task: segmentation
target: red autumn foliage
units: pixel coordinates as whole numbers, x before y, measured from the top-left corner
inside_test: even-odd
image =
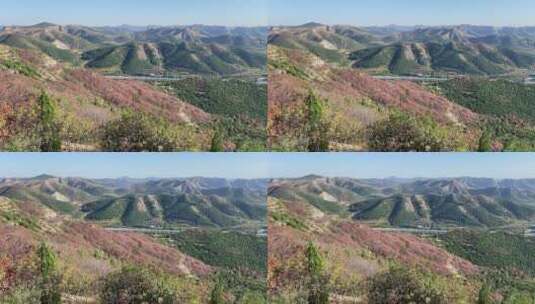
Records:
[[[161,244],[149,236],[135,233],[123,233],[107,231],[95,225],[79,222],[63,221],[59,218],[55,220],[46,220],[52,225],[59,228],[49,228],[45,231],[32,232],[22,227],[0,224],[0,288],[8,288],[16,282],[24,280],[29,281],[33,278],[34,274],[28,271],[20,271],[21,267],[29,263],[23,261],[35,259],[35,251],[41,242],[45,241],[55,249],[59,259],[66,259],[70,257],[78,256],[80,251],[93,252],[99,250],[120,261],[127,264],[140,265],[173,274],[184,275],[194,275],[200,277],[206,276],[213,272],[213,268],[195,259],[185,255],[175,249]],[[94,271],[94,267],[98,267],[86,261],[79,261],[79,272]],[[104,275],[112,269],[106,267],[99,275]],[[1,275],[5,272],[9,275]]]
[[[153,88],[148,84],[137,81],[123,81],[107,79],[97,74],[87,70],[81,69],[77,69],[70,72],[68,76],[79,83],[86,89],[117,106],[134,110],[150,113],[157,116],[164,117],[176,122],[206,122],[210,120],[210,115],[198,108],[181,101],[177,98],[164,93]]]
[[[97,226],[79,222],[67,224],[66,233],[62,234],[58,240],[65,241],[74,244],[78,243],[83,246],[89,246],[98,248],[109,255],[133,264],[139,264],[176,274],[194,274],[200,276],[206,276],[212,272],[212,268],[197,260],[181,253],[177,250],[163,245],[148,236],[135,233],[128,233],[107,231]]]
[[[31,281],[35,275],[32,262],[33,260],[34,246],[30,233],[22,229],[2,224],[0,224],[0,294],[11,289],[14,286],[23,281]]]
[[[118,116],[117,109],[127,109],[147,113],[164,118],[172,122],[190,122],[194,124],[199,124],[211,121],[211,115],[196,107],[182,101],[157,89],[146,83],[134,81],[111,80],[85,69],[74,69],[67,67],[60,63],[44,59],[40,54],[27,50],[9,49],[15,61],[25,65],[37,72],[38,76],[26,76],[13,70],[0,69],[0,142],[13,135],[22,135],[35,127],[35,122],[31,118],[30,112],[35,110],[38,97],[44,90],[57,101],[65,112],[74,118],[90,122],[96,127]]]
[[[424,116],[429,116],[439,123],[444,124],[460,124],[469,127],[480,120],[480,116],[470,110],[450,101],[444,97],[436,94],[416,83],[408,81],[389,81],[376,79],[355,69],[347,68],[335,68],[328,65],[319,63],[299,50],[284,50],[285,54],[282,60],[287,60],[290,64],[307,73],[310,78],[302,79],[280,70],[270,70],[268,95],[269,105],[269,132],[272,137],[283,136],[289,130],[288,122],[281,119],[284,114],[296,108],[303,107],[308,91],[312,90],[322,98],[328,100],[330,108],[349,120],[359,121],[366,126],[376,121],[377,115],[359,105],[359,101],[370,100],[383,107],[401,110],[413,115]],[[279,60],[277,53],[272,51],[273,60]]]

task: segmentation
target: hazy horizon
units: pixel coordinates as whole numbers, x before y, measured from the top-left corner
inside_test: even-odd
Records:
[[[468,23],[450,24],[437,24],[433,25],[421,24],[361,24],[357,25],[355,24],[333,23],[326,23],[314,21],[310,21],[300,24],[291,24],[293,25],[286,24],[270,25],[270,27],[290,27],[301,26],[313,23],[315,23],[327,26],[349,26],[360,27],[364,28],[377,27],[382,28],[391,27],[424,28],[439,28],[448,27],[469,26],[484,27],[507,28],[518,28],[535,27],[535,22],[530,25],[526,25],[514,26],[516,25],[508,26],[501,26],[486,24],[472,24]]]
[[[281,0],[270,0],[269,5],[269,25],[284,25],[288,26],[304,24],[312,20],[326,24],[341,24],[359,26],[377,26],[394,25],[403,26],[424,25],[428,26],[469,24],[493,26],[534,26],[532,13],[535,9],[535,2],[530,0],[474,0],[470,1],[458,0],[437,0],[433,1],[423,0],[341,0],[323,1],[295,0],[291,1]]]
[[[0,21],[0,26],[9,27],[27,27],[36,26],[45,23],[49,23],[54,25],[63,26],[74,26],[93,27],[97,28],[108,27],[127,27],[148,28],[152,28],[178,27],[201,26],[230,27],[228,28],[249,27],[269,27],[266,25],[235,25],[213,24],[194,23],[190,24],[141,24],[137,25],[131,24],[110,24],[100,25],[84,24],[66,23],[64,24],[51,22],[44,19],[43,21],[32,24],[4,24]]]
[[[470,153],[249,153],[137,153],[133,154],[119,153],[9,153],[0,155],[0,177],[25,178],[47,174],[60,177],[115,178],[127,177],[134,178],[175,178],[208,177],[233,179],[298,178],[310,175],[318,175],[327,177],[372,178],[456,178],[463,177],[509,179],[535,178],[535,154],[525,153],[502,153],[492,154]]]
[[[221,177],[213,176],[186,176],[164,177],[153,176],[147,177],[132,177],[128,176],[106,177],[67,176],[58,176],[46,173],[42,173],[34,176],[22,176],[18,177],[10,176],[0,176],[0,179],[32,179],[44,176],[48,176],[51,178],[76,178],[98,180],[119,180],[123,179],[138,180],[161,180],[184,179],[196,179],[194,178],[211,179],[238,180],[285,180],[300,179],[315,176],[321,178],[344,178],[360,180],[385,180],[392,179],[416,181],[419,180],[443,180],[466,179],[478,179],[507,180],[535,180],[535,175],[532,177],[523,177],[511,178],[501,177],[501,178],[481,176],[455,176],[433,177],[427,177],[423,176],[419,177],[401,177],[397,176],[375,177],[362,177],[340,176],[325,176],[312,173],[301,176],[293,177],[266,177],[244,178]]]
[[[267,25],[267,0],[162,0],[149,1],[139,0],[94,0],[89,3],[85,2],[64,0],[43,1],[37,0],[4,0],[2,4],[3,11],[8,13],[0,17],[0,25],[7,26],[17,25],[26,26],[46,22],[62,25],[108,26],[121,25],[141,26],[152,25],[172,26],[183,24],[197,24],[231,26],[256,26]]]
[[[268,25],[236,25],[214,24],[197,23],[185,24],[108,24],[99,25],[75,23],[54,23],[44,19],[43,21],[31,24],[5,24],[0,21],[0,26],[9,27],[27,27],[36,26],[45,23],[61,26],[73,26],[96,27],[136,27],[140,28],[177,27],[204,26],[227,27],[235,28],[238,27],[284,27],[301,26],[313,23],[316,23],[327,26],[348,26],[363,27],[367,28],[372,27],[396,27],[419,28],[433,28],[450,27],[465,26],[488,27],[504,28],[505,27],[516,28],[535,27],[535,21],[533,25],[511,26],[500,26],[485,24],[472,24],[468,23],[458,24],[440,24],[436,25],[418,24],[408,24],[404,25],[400,24],[374,24],[360,25],[337,23],[325,23],[313,21],[309,21],[301,24],[290,25],[286,24]]]

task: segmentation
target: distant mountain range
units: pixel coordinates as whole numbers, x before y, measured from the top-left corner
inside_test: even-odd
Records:
[[[61,178],[45,175],[27,179],[5,179],[0,181],[0,196],[22,203],[31,201],[42,205],[51,212],[61,215],[101,222],[108,225],[135,227],[169,227],[179,225],[186,225],[200,227],[231,227],[246,224],[254,224],[263,225],[267,212],[266,202],[267,180],[234,180],[199,178],[183,179],[151,179],[143,180],[117,179],[95,180],[79,178]]]
[[[341,299],[348,303],[358,302],[365,297],[367,283],[369,279],[388,270],[393,264],[417,270],[421,268],[434,275],[446,278],[459,277],[471,277],[479,272],[478,266],[445,250],[429,239],[406,233],[380,231],[362,222],[353,220],[348,208],[353,204],[376,194],[378,189],[393,187],[398,184],[398,180],[358,180],[342,178],[326,178],[315,176],[303,177],[305,178],[276,180],[271,183],[268,197],[269,221],[269,244],[270,294],[274,297],[285,298],[289,295],[304,294],[295,292],[303,285],[302,280],[307,274],[306,261],[303,257],[309,252],[310,244],[314,244],[323,257],[325,273],[333,277],[328,282],[334,286],[331,292],[331,298]]]
[[[97,303],[110,301],[101,300],[104,288],[100,284],[125,269],[143,269],[144,277],[166,292],[166,297],[184,303],[208,303],[211,289],[216,279],[224,275],[226,280],[237,282],[225,288],[225,294],[239,299],[249,292],[265,290],[267,239],[258,232],[267,225],[266,180],[232,180],[207,178],[165,179],[157,178],[137,179],[123,178],[113,179],[59,178],[47,174],[30,178],[0,178],[0,251],[3,273],[10,273],[0,278],[3,292],[0,297],[2,303],[23,286],[37,286],[41,279],[40,270],[26,267],[40,262],[39,253],[45,244],[50,248],[52,261],[57,261],[57,273],[62,286],[93,286],[89,288],[58,288],[63,302],[84,302]],[[120,282],[127,288],[137,288],[144,292],[154,290],[138,280],[134,283],[121,277]],[[172,278],[172,285],[163,288],[164,278]],[[24,295],[24,303],[35,302]],[[154,270],[154,276],[146,276]]]
[[[399,296],[401,290],[406,290],[404,299],[411,298],[418,286],[428,291],[437,288],[443,293],[444,300],[431,300],[432,303],[477,303],[480,287],[491,278],[511,278],[493,288],[493,293],[504,298],[511,298],[511,291],[527,294],[526,299],[532,299],[532,275],[535,268],[532,257],[535,241],[525,230],[535,219],[535,179],[501,180],[482,178],[422,178],[412,179],[394,178],[374,179],[330,178],[312,175],[300,178],[272,180],[268,194],[269,224],[269,293],[273,299],[298,299],[291,302],[306,302],[307,293],[303,293],[303,279],[309,271],[306,257],[310,257],[310,252],[317,252],[326,284],[333,287],[329,290],[332,303],[367,303],[369,298],[375,303],[399,303],[404,301]],[[419,274],[412,279],[407,276],[384,275],[400,269]],[[421,298],[413,299],[414,303],[427,302]],[[379,299],[375,298],[377,294],[386,294]]]
[[[438,227],[495,227],[518,223],[526,223],[535,221],[535,179],[511,180],[499,180],[478,178],[418,179],[411,180],[397,179],[362,180],[343,178],[327,178],[311,176],[302,179],[286,180],[274,184],[270,190],[270,196],[286,200],[296,200],[309,203],[320,212],[328,214],[339,214],[350,216],[356,220],[382,226],[423,228]]]
[[[276,27],[272,29],[269,38],[269,43],[276,46],[309,51],[327,62],[345,66],[351,66],[380,74],[414,75],[423,74],[447,74],[498,75],[521,69],[532,69],[535,65],[535,27],[499,27],[466,25],[434,27],[417,26],[413,27],[398,27],[394,26],[378,27],[329,26],[316,23],[311,23],[300,26],[292,27]]]
[[[152,26],[142,27],[123,26],[115,27],[92,27],[73,25],[62,26],[44,22],[31,26],[7,26],[0,31],[0,44],[26,49],[38,50],[57,60],[65,61],[77,65],[82,65],[110,73],[136,75],[147,75],[169,73],[185,73],[226,75],[246,72],[250,70],[264,70],[266,63],[266,41],[269,29],[262,27],[231,27],[195,25],[191,26],[159,27]]]

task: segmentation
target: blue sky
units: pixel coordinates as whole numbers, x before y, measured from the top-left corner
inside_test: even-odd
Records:
[[[254,178],[265,177],[268,171],[266,159],[255,154],[211,153],[47,153],[13,153],[0,153],[0,176],[9,177],[31,177],[42,174],[48,174],[56,176],[68,176],[97,178],[130,177],[134,178],[157,177],[191,177],[198,176],[209,177]]]
[[[328,24],[373,25],[387,25],[391,24],[406,25],[440,25],[463,24],[494,25],[535,25],[535,1],[531,0],[327,0],[270,0],[270,25],[297,25],[312,21]]]
[[[190,177],[194,176],[240,178],[293,177],[300,177],[310,174],[361,178],[404,177],[458,177],[463,176],[505,178],[535,178],[535,153],[517,154],[503,153],[489,154],[467,153],[431,153],[427,154],[405,153],[401,154],[383,153],[224,153],[191,153],[155,154],[71,153],[49,154],[19,153],[0,153],[0,177],[30,177],[42,174],[49,174],[57,176],[73,176],[97,178],[110,177]]]
[[[89,1],[69,0],[2,0],[0,6],[0,24],[7,25],[30,25],[45,21],[60,24],[107,25],[119,25],[123,24],[138,25],[181,25],[198,24],[240,26],[266,25],[267,19],[267,0],[127,0],[93,0]]]

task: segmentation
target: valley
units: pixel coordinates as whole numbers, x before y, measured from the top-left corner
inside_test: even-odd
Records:
[[[394,26],[374,27],[309,23],[298,26],[278,26],[271,29],[268,40],[269,94],[269,144],[273,150],[292,151],[373,151],[382,152],[501,151],[533,151],[532,133],[533,125],[530,120],[516,114],[522,111],[515,102],[527,104],[531,101],[531,83],[535,59],[535,34],[532,27],[499,27],[466,25],[398,27]],[[507,113],[490,112],[496,104],[485,93],[500,95],[500,105],[507,108]],[[469,91],[463,84],[475,82],[485,86],[485,91]],[[315,117],[310,117],[311,107],[319,107],[322,111]],[[401,129],[405,132],[395,133],[392,129]],[[464,97],[454,99],[453,94]],[[466,100],[474,97],[479,100]]]
[[[406,297],[417,297],[415,290],[421,290],[425,297],[436,297],[436,303],[478,303],[482,296],[481,290],[487,289],[496,304],[517,300],[533,301],[534,284],[532,251],[535,241],[529,233],[534,219],[533,180],[505,180],[477,178],[354,179],[311,175],[301,178],[272,180],[268,194],[269,214],[269,293],[273,303],[299,303],[305,299],[325,295],[333,303],[382,303],[375,297],[401,297],[407,292]],[[309,266],[312,259],[321,260],[315,270]]]
[[[189,26],[153,27],[92,27],[77,25],[58,25],[46,22],[30,26],[5,26],[0,32],[0,74],[4,87],[0,87],[0,99],[3,103],[0,125],[0,151],[98,151],[129,152],[146,151],[157,152],[188,151],[251,151],[265,150],[265,115],[261,118],[244,115],[236,103],[250,104],[260,110],[267,108],[266,85],[262,79],[266,73],[266,45],[267,29],[262,27]],[[224,113],[211,111],[195,103],[195,96],[174,95],[159,84],[171,82],[177,87],[202,96],[205,92],[195,92],[186,86],[188,79],[199,79],[207,83],[233,82],[231,89],[219,88],[230,100],[211,95],[207,102],[229,109]],[[45,122],[39,115],[46,107],[53,110]],[[254,91],[255,100],[242,91]],[[128,128],[136,132],[124,132]]]
[[[266,227],[267,208],[266,203],[267,180],[233,180],[211,178],[160,179],[156,178],[138,179],[123,178],[111,179],[64,178],[43,175],[32,178],[4,178],[0,180],[0,259],[2,266],[0,276],[0,302],[24,300],[33,303],[32,297],[41,294],[42,285],[35,282],[42,276],[32,265],[38,262],[38,253],[45,246],[56,262],[54,287],[64,301],[77,298],[88,303],[109,303],[110,288],[135,293],[131,288],[142,283],[144,296],[168,297],[170,303],[207,303],[218,296],[229,303],[265,303],[267,237],[261,233]],[[32,270],[24,275],[24,269]]]

